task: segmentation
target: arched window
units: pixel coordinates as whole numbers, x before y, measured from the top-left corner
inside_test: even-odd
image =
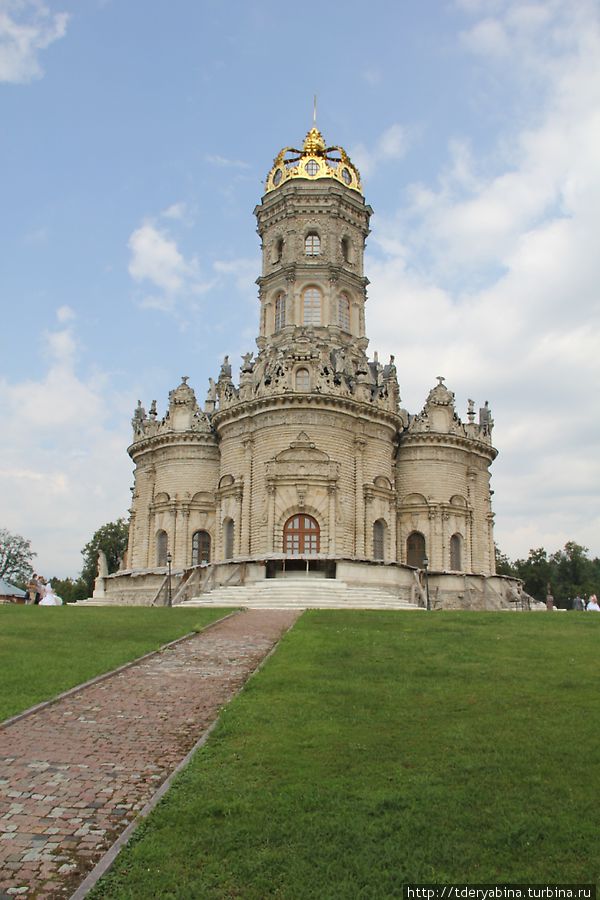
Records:
[[[407,538],[406,549],[407,565],[423,568],[423,561],[426,555],[426,549],[425,538],[423,534],[414,530]]]
[[[351,247],[349,238],[343,237],[341,241],[341,245],[342,255],[343,261],[348,263],[351,262]]]
[[[322,297],[321,292],[317,287],[311,287],[305,289],[303,293],[303,324],[308,325],[321,325],[321,301]]]
[[[316,232],[309,232],[305,239],[305,255],[311,257],[320,255],[321,250],[320,237]]]
[[[320,544],[320,531],[318,523],[313,517],[302,514],[293,516],[285,522],[283,533],[283,540],[284,552],[289,556],[297,556],[318,553]]]
[[[279,263],[282,259],[284,246],[284,238],[280,238],[276,241],[275,250],[275,261]]]
[[[304,368],[301,368],[296,371],[295,380],[295,386],[297,391],[301,391],[306,392],[310,390],[310,374],[308,369]]]
[[[204,563],[210,563],[211,538],[209,533],[200,529],[194,533],[192,537],[192,557],[191,564],[194,566]]]
[[[167,566],[168,539],[167,532],[163,530],[158,530],[156,537],[156,562],[157,566]]]
[[[341,329],[348,332],[350,331],[350,301],[348,295],[343,292],[338,298],[338,324]]]
[[[459,533],[455,533],[450,540],[450,568],[454,571],[462,571],[462,545],[463,541],[462,537]]]
[[[234,539],[235,533],[234,526],[234,522],[230,517],[224,521],[224,559],[232,559],[234,555]]]
[[[385,543],[386,525],[385,520],[379,519],[374,522],[373,529],[373,557],[377,560],[384,560],[385,554]]]
[[[286,298],[285,294],[281,293],[277,296],[275,303],[275,331],[277,331],[284,327],[286,322]]]

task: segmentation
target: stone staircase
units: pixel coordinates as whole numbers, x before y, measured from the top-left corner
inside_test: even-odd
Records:
[[[177,604],[178,608],[201,607],[238,607],[276,609],[294,608],[408,610],[418,610],[422,608],[390,591],[376,587],[355,587],[334,579],[314,578],[290,578],[269,579],[244,585],[216,588],[211,591],[187,601]]]

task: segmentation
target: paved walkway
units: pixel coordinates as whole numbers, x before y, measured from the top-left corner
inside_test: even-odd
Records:
[[[279,610],[247,610],[100,683],[91,686],[0,730],[0,897],[63,898],[70,895],[218,715],[219,709],[234,695],[299,613]]]

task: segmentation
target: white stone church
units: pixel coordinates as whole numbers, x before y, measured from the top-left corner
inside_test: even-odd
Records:
[[[300,150],[285,148],[276,157],[266,180],[265,194],[255,210],[262,247],[262,272],[259,279],[260,318],[256,352],[244,355],[237,380],[227,356],[201,407],[187,377],[172,391],[163,417],[153,401],[147,413],[140,402],[133,417],[133,441],[129,449],[135,468],[127,555],[118,573],[98,579],[96,595],[121,603],[162,603],[168,588],[173,602],[230,600],[248,606],[292,581],[298,590],[302,578],[316,597],[343,587],[348,598],[385,597],[390,606],[425,605],[427,592],[432,607],[507,608],[515,598],[516,582],[496,576],[489,468],[497,453],[492,444],[492,418],[486,402],[478,411],[470,400],[464,422],[455,410],[454,395],[439,376],[419,413],[412,415],[401,407],[394,356],[384,363],[368,356],[365,311],[368,281],[362,264],[372,209],[364,199],[359,172],[341,147],[328,147],[316,127],[311,128]]]

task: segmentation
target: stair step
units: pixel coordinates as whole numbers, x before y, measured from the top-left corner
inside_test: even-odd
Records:
[[[421,608],[389,590],[378,587],[359,587],[335,580],[287,578],[283,579],[271,579],[246,585],[218,587],[207,593],[176,605],[183,607],[230,606],[260,608],[306,608],[416,610]]]

